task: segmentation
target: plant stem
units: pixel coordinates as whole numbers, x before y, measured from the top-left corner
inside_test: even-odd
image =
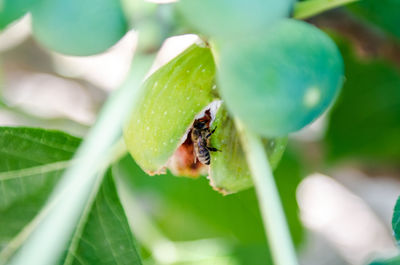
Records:
[[[236,125],[239,131],[249,167],[251,172],[258,199],[265,230],[268,241],[271,249],[273,260],[276,265],[296,265],[298,264],[294,247],[291,238],[280,198],[263,144],[259,136],[246,129],[240,121],[236,120]]]
[[[124,157],[128,152],[125,142],[122,136],[114,145],[112,149],[109,166],[115,163]]]
[[[294,8],[294,12],[293,17],[297,19],[305,19],[318,14],[324,11],[338,7],[347,4],[358,1],[359,0],[307,0],[309,1],[299,2],[297,3]]]

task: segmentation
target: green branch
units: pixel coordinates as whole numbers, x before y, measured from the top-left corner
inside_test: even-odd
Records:
[[[357,0],[307,0],[309,1],[299,2],[297,3],[294,8],[294,12],[293,17],[297,19],[305,19],[313,16],[323,12],[327,10],[335,8],[344,5],[354,2],[359,1]]]
[[[257,195],[267,238],[270,246],[273,259],[276,265],[298,265],[296,253],[292,242],[280,198],[264,147],[260,137],[246,129],[240,121],[235,121],[240,134],[246,157],[252,176]]]

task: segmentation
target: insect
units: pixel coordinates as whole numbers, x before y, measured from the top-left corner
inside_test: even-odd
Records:
[[[199,119],[194,122],[192,131],[191,132],[191,138],[193,143],[195,156],[195,162],[197,158],[202,164],[209,165],[210,163],[210,152],[221,151],[213,147],[209,146],[209,137],[216,131],[214,129],[210,131],[209,122],[205,120]]]

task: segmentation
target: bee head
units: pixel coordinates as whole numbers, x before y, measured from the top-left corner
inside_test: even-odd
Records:
[[[202,129],[206,128],[206,122],[204,121],[198,120],[197,119],[194,123],[193,127],[196,129]]]

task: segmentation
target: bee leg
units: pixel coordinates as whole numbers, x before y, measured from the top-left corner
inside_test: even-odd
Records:
[[[207,150],[211,151],[212,152],[216,152],[216,151],[220,152],[222,151],[216,148],[207,146]]]
[[[193,164],[196,164],[197,162],[197,156],[194,150],[193,153],[194,160]]]
[[[207,136],[206,134],[206,138],[209,138],[215,131],[217,127],[215,127]]]

